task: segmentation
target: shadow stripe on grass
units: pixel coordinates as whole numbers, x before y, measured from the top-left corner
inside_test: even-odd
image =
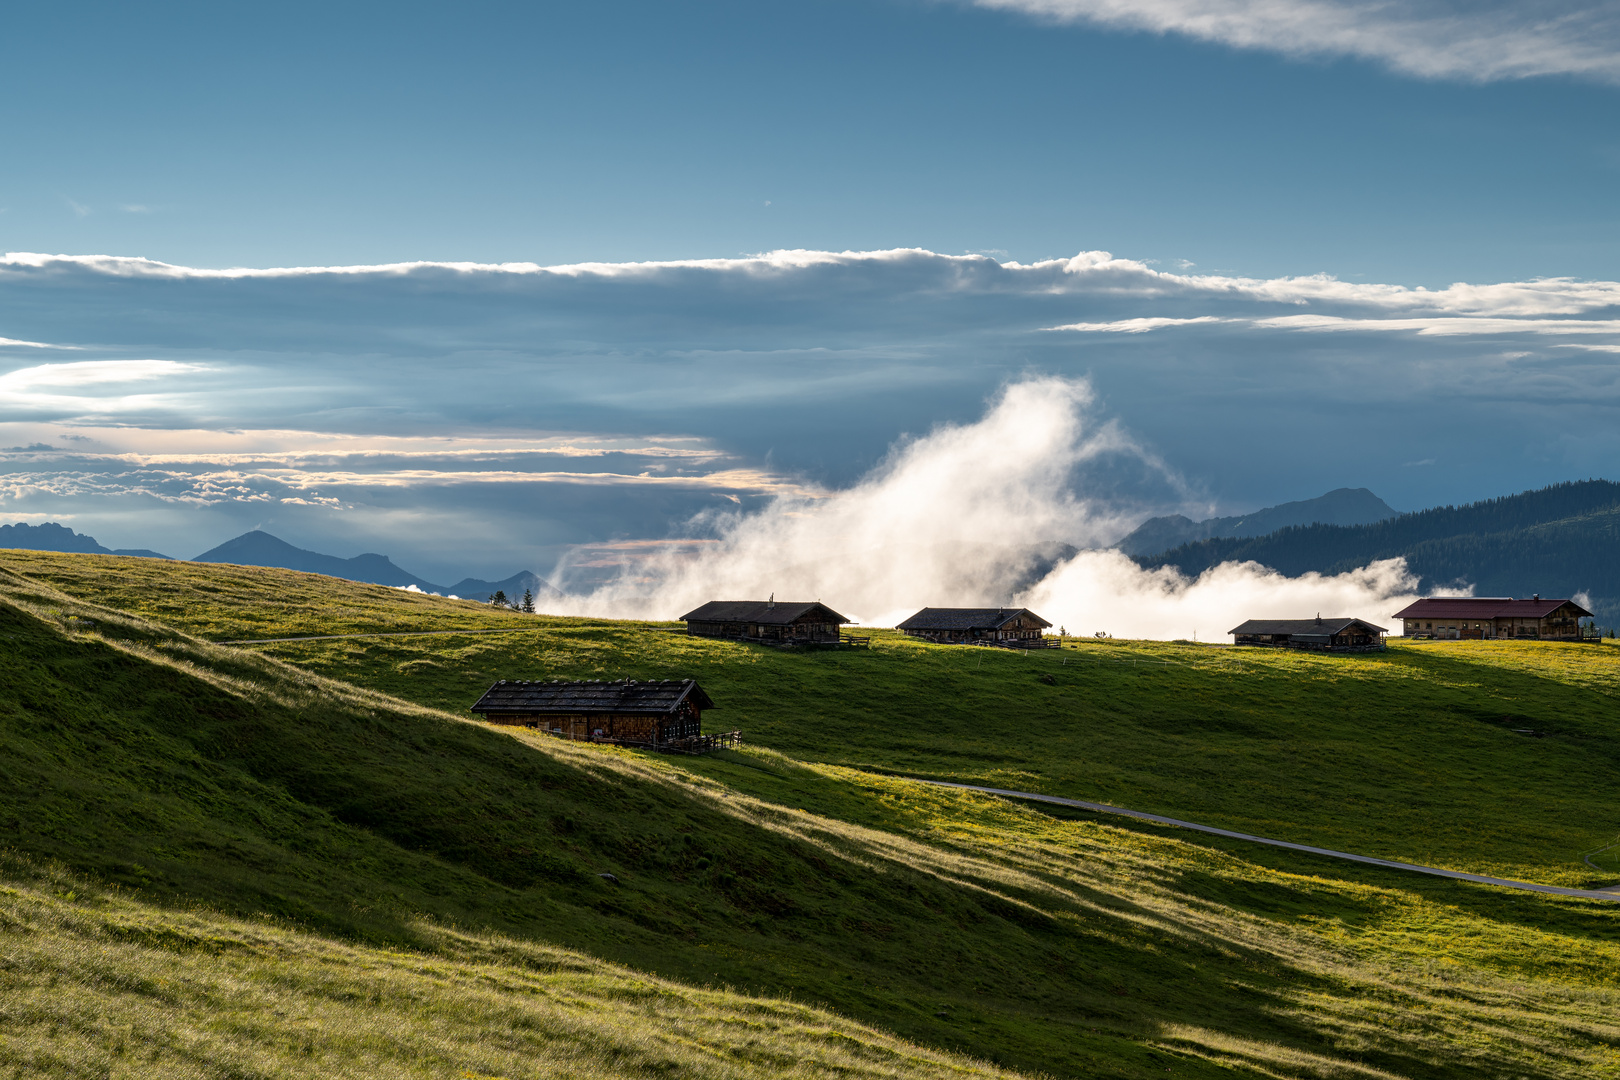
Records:
[[[1189,829],[1209,834],[1387,868],[1528,891],[1620,902],[1620,892],[1574,889],[1499,878],[1349,853],[1257,836],[1105,804],[1029,792],[914,777],[901,777],[923,784],[968,790],[1005,797],[1044,802],[1134,818],[1154,823]]]

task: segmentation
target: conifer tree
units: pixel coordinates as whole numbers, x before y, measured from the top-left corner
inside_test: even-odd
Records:
[[[534,613],[535,609],[532,591],[526,588],[521,602],[521,610],[526,613]]]

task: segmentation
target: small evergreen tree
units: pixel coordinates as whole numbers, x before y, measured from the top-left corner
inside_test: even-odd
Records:
[[[532,591],[526,588],[521,602],[521,610],[526,613],[534,613],[535,609]]]
[[[490,598],[488,602],[491,606],[500,607],[510,606],[504,590],[496,590]]]

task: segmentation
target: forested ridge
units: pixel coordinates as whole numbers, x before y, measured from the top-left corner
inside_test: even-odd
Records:
[[[1314,571],[1339,574],[1378,559],[1405,557],[1426,591],[1449,585],[1472,584],[1479,595],[1527,596],[1536,593],[1552,596],[1588,595],[1593,610],[1604,618],[1620,617],[1620,484],[1604,479],[1572,482],[1461,506],[1437,507],[1364,526],[1313,525],[1288,528],[1257,538],[1221,538],[1187,544],[1167,552],[1137,559],[1144,567],[1174,566],[1191,576],[1226,561],[1255,561],[1291,576]]]

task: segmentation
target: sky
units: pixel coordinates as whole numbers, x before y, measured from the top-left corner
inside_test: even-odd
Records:
[[[1063,490],[1010,529],[1032,542],[1102,547],[1149,513],[1232,514],[1345,486],[1370,488],[1400,510],[1466,501],[1608,472],[1619,441],[1620,5],[1240,0],[871,0],[792,3],[37,5],[8,14],[0,125],[0,467],[0,520],[62,522],[112,545],[190,556],[253,526],[335,555],[379,550],[430,581],[532,570],[600,578],[637,553],[732,536],[739,520],[866,489],[931,432],[1000,430],[1009,388],[1039,386],[1075,404],[1075,420],[1033,420],[1071,459]]]

